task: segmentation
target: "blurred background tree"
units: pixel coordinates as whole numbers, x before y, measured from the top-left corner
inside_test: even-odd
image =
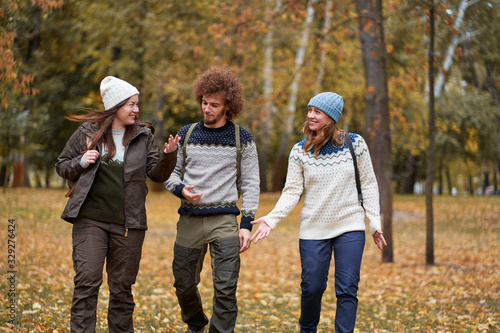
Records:
[[[192,97],[191,86],[196,76],[211,66],[222,66],[230,69],[240,76],[244,86],[246,101],[244,113],[236,121],[254,134],[260,152],[262,191],[280,190],[286,168],[286,155],[293,144],[302,138],[301,126],[305,119],[307,102],[318,91],[334,91],[344,96],[345,106],[339,126],[369,138],[366,125],[366,92],[357,3],[345,0],[306,0],[206,1],[164,2],[148,0],[100,1],[77,0],[2,0],[0,7],[0,63],[1,107],[0,122],[1,184],[7,186],[61,186],[62,182],[54,173],[53,166],[66,141],[78,125],[64,120],[66,111],[77,112],[84,108],[102,108],[98,83],[107,75],[115,75],[132,83],[141,90],[141,118],[155,124],[159,143],[185,125],[199,120],[202,116]],[[444,0],[436,3],[436,73],[443,73],[443,89],[436,101],[436,192],[449,194],[455,186],[460,192],[483,193],[487,186],[497,186],[497,175],[500,168],[499,134],[500,112],[499,108],[500,52],[496,36],[500,33],[500,0],[469,1],[460,27],[454,26],[460,2]],[[426,136],[428,111],[427,53],[429,44],[427,6],[422,0],[383,1],[383,33],[385,40],[392,171],[392,186],[395,192],[412,193],[420,188],[426,175],[428,141]],[[449,70],[442,71],[449,47],[457,35],[459,40],[452,55]],[[378,151],[372,143],[369,150]]]

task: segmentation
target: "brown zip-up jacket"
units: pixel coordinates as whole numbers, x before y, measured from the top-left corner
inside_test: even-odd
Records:
[[[124,195],[125,229],[147,229],[147,223],[145,201],[148,190],[146,183],[146,175],[152,180],[160,183],[167,180],[175,167],[177,158],[177,151],[166,153],[159,149],[149,128],[141,126],[136,134],[125,148],[124,173]],[[57,172],[62,178],[66,179],[71,187],[78,180],[75,190],[69,199],[62,214],[61,218],[71,223],[78,215],[81,207],[85,200],[94,180],[96,172],[100,164],[100,157],[95,163],[84,169],[79,163],[82,157],[81,152],[87,149],[87,140],[97,131],[92,123],[83,123],[75,132],[68,141],[65,147],[59,156],[56,165]],[[95,148],[102,154],[101,147]]]

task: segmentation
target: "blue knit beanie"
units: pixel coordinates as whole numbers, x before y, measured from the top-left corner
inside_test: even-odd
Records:
[[[342,96],[332,92],[323,92],[315,96],[309,101],[308,106],[313,106],[319,109],[325,113],[330,117],[337,123],[341,116],[344,103]]]

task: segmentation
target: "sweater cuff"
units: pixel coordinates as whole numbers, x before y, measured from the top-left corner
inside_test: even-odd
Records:
[[[252,231],[253,224],[252,226],[251,222],[253,221],[252,217],[248,216],[242,216],[240,225],[240,229],[247,229],[250,231]]]
[[[181,184],[179,185],[177,185],[172,193],[178,197],[182,199],[187,199],[183,196],[182,191],[185,186],[186,185]]]
[[[177,154],[177,149],[178,151],[177,145],[176,148],[170,152],[166,152],[166,148],[163,149],[163,153],[166,154],[174,153]]]
[[[275,228],[279,221],[279,219],[273,219],[268,216],[265,216],[260,218],[272,229],[274,229]]]
[[[89,167],[89,165],[85,160],[85,154],[81,157],[80,162],[80,166],[85,169]]]

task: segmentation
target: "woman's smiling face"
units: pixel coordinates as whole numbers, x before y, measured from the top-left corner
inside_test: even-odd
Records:
[[[313,131],[317,131],[323,127],[324,127],[327,122],[329,118],[329,116],[318,108],[313,106],[309,106],[308,108],[307,119],[309,127],[309,129]]]
[[[112,125],[112,129],[121,129],[128,125],[132,125],[135,123],[136,117],[139,112],[138,102],[139,102],[139,95],[132,95],[129,99],[124,105],[119,108],[114,117]]]

